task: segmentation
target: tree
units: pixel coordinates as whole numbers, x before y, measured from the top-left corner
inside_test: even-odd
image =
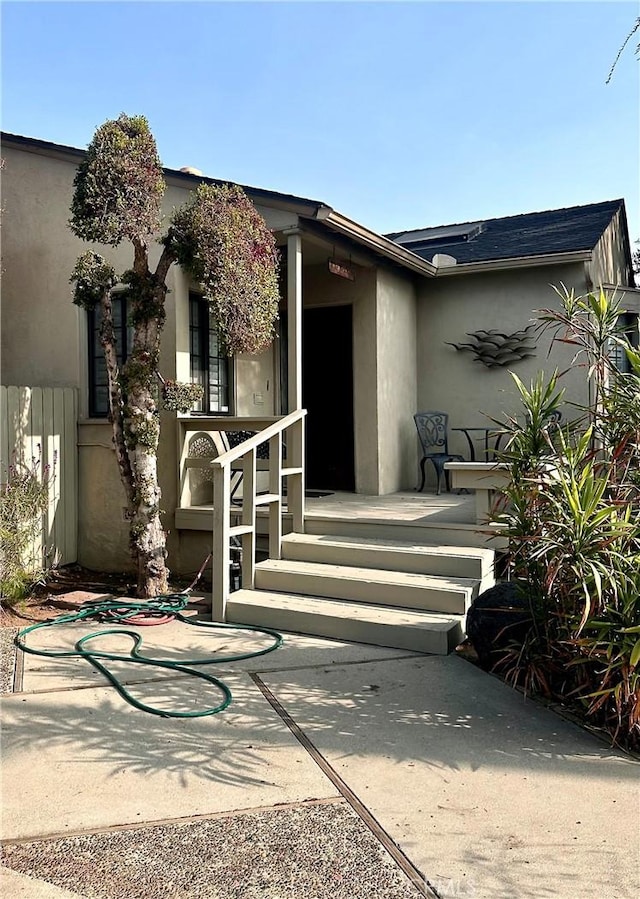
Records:
[[[614,71],[621,56],[626,46],[632,37],[640,27],[640,16],[635,21],[634,25],[620,48],[612,65],[605,83],[609,84],[612,78]],[[636,46],[635,55],[640,57],[640,43]]]
[[[91,249],[79,257],[71,277],[75,303],[84,309],[101,309],[101,337],[108,377],[109,413],[119,473],[126,494],[130,531],[130,549],[137,566],[139,597],[150,597],[167,591],[166,538],[160,519],[160,492],[157,469],[157,451],[160,433],[158,383],[167,384],[158,372],[160,341],[165,320],[166,280],[171,264],[181,263],[199,283],[214,315],[226,353],[258,352],[271,343],[278,310],[278,254],[274,236],[239,186],[201,184],[184,206],[173,212],[166,230],[160,234],[161,205],[165,184],[155,142],[145,117],[121,115],[98,128],[76,173],[69,226],[83,240],[115,247],[127,240],[133,247],[133,267],[119,275],[103,256]],[[112,292],[120,282],[126,291],[133,335],[132,351],[121,368],[117,356],[112,310]],[[187,411],[194,401],[194,385],[172,385],[172,398],[166,400],[165,407]],[[149,265],[149,243],[156,239],[163,248],[154,271]]]

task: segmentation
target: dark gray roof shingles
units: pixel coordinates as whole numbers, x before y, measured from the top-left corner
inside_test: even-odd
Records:
[[[624,205],[624,200],[619,199],[600,203],[485,220],[481,232],[467,241],[447,238],[429,240],[429,228],[411,231],[395,232],[385,236],[399,243],[430,262],[436,253],[445,253],[455,257],[458,263],[465,263],[562,253],[593,249],[616,212]],[[419,243],[410,244],[412,234],[423,239]],[[459,228],[459,225],[451,225],[446,228]],[[439,226],[434,232],[442,230],[443,226]]]

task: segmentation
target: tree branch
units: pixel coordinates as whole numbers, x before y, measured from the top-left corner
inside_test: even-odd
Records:
[[[640,17],[637,18],[634,26],[623,43],[618,52],[605,83],[605,84],[609,84],[613,75],[613,73],[622,54],[626,46],[633,35],[640,27]],[[636,53],[637,55],[640,51],[640,43],[637,48]]]
[[[169,245],[165,245],[156,268],[154,275],[155,284],[164,284],[170,267],[176,260],[176,255]]]
[[[139,237],[132,240],[134,248],[134,270],[136,274],[142,277],[149,275],[148,258],[148,248],[145,240]]]

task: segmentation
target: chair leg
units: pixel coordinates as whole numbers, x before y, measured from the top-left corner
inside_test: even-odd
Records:
[[[417,488],[417,492],[422,492],[424,487],[425,481],[425,469],[426,457],[423,457],[420,463],[421,477],[421,482],[419,488]]]
[[[441,486],[442,476],[443,470],[437,465],[435,460],[433,458],[432,461],[436,477],[437,486],[436,493],[439,496],[441,492]]]

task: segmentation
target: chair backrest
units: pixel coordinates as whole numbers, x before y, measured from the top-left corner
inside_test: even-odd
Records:
[[[552,427],[559,425],[562,418],[562,413],[559,409],[554,409],[549,415],[547,421],[547,425]]]
[[[232,448],[238,445],[256,434],[258,432],[247,430],[239,430],[237,431],[231,431],[227,432],[228,442]],[[258,446],[256,453],[257,458],[263,460],[269,460],[269,447],[268,440]]]
[[[448,453],[448,441],[447,437],[448,423],[448,413],[437,411],[428,411],[415,414],[414,419],[424,454]]]

